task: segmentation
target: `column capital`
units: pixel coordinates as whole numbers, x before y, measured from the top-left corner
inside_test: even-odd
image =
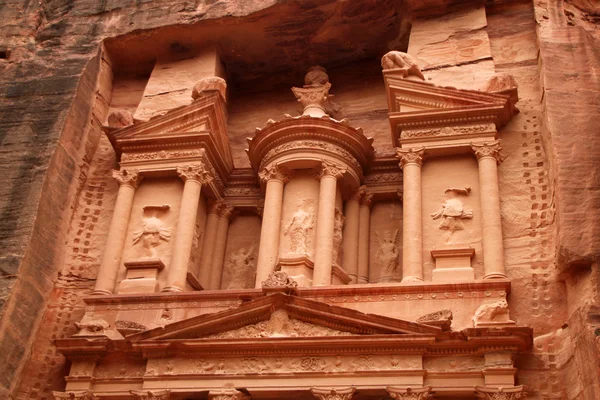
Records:
[[[136,399],[143,400],[169,400],[170,398],[171,391],[167,389],[168,390],[130,390],[130,393],[134,395]]]
[[[421,167],[423,162],[424,156],[424,147],[419,148],[396,148],[396,156],[400,161],[400,165],[402,169],[408,164],[415,164]]]
[[[208,214],[214,214],[219,215],[220,211],[226,204],[224,200],[223,199],[220,199],[216,200],[209,200],[208,203]]]
[[[507,387],[493,388],[478,386],[475,387],[475,393],[477,398],[485,400],[508,400],[527,399],[527,391],[525,385],[519,385],[521,386]]]
[[[212,175],[207,169],[205,165],[201,164],[189,164],[191,165],[179,166],[175,169],[178,175],[184,182],[189,180],[198,182],[202,185],[209,184],[213,179]]]
[[[494,158],[499,165],[506,157],[499,152],[503,149],[500,145],[500,140],[495,141],[490,143],[476,144],[471,143],[471,147],[477,158],[479,160],[486,157]]]
[[[313,396],[320,400],[351,400],[352,397],[356,389],[353,387],[347,387],[343,388],[333,388],[327,389],[315,388],[311,388],[310,390]]]
[[[112,177],[118,182],[119,186],[125,185],[130,186],[134,188],[138,188],[137,187],[143,178],[139,173],[140,172],[136,169],[121,168],[120,170],[112,170]]]
[[[244,393],[234,389],[222,389],[224,390],[209,391],[208,396],[209,400],[250,400],[251,396],[247,395]]]
[[[348,200],[360,202],[366,193],[366,186],[362,185],[364,186],[360,186],[348,199]]]
[[[316,178],[321,179],[326,176],[331,176],[337,179],[342,178],[347,171],[347,169],[336,164],[330,161],[322,160],[321,169],[318,173]]]
[[[290,178],[290,171],[286,168],[278,164],[274,164],[269,167],[266,167],[261,170],[258,175],[260,180],[265,183],[271,180],[278,180],[284,183],[284,184],[288,182]]]
[[[67,399],[72,400],[94,400],[95,398],[90,390],[84,390],[80,391],[70,391],[62,392],[54,391],[52,392],[54,399],[59,400]]]
[[[362,197],[360,201],[360,203],[362,206],[371,207],[374,194],[372,193],[365,193]]]
[[[227,219],[229,220],[235,213],[235,207],[228,204],[224,202],[218,212],[219,217],[222,218]]]
[[[390,387],[386,387],[386,390],[389,394],[392,399],[397,400],[428,400],[433,399],[431,389],[428,385],[427,387],[411,388],[413,387],[400,388]]]

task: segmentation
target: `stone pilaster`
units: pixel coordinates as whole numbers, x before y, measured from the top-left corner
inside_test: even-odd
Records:
[[[215,248],[211,271],[209,289],[220,289],[225,256],[230,221],[235,212],[235,208],[226,204],[220,210],[218,215],[219,219],[217,225]]]
[[[283,167],[276,164],[262,170],[259,174],[261,181],[266,183],[266,189],[262,221],[260,241],[257,262],[257,271],[255,283],[255,288],[260,288],[262,281],[266,280],[270,273],[274,271],[276,266],[279,252],[279,246],[284,185],[289,181],[289,171]]]
[[[314,388],[310,389],[312,395],[319,400],[351,400],[354,394],[356,389],[352,387],[346,387],[344,388]]]
[[[409,387],[403,388],[387,387],[386,389],[392,399],[397,400],[429,400],[434,399],[430,387],[423,387],[415,388]]]
[[[319,202],[316,226],[316,237],[315,260],[313,280],[313,286],[325,286],[331,284],[331,276],[333,261],[333,241],[335,218],[335,208],[337,189],[337,180],[341,178],[347,170],[329,161],[323,161],[318,177],[320,181],[319,198]]]
[[[134,395],[137,400],[170,400],[171,396],[171,390],[131,390],[130,393]]]
[[[424,148],[417,149],[397,149],[397,158],[400,159],[400,165],[403,170],[403,274],[402,282],[418,281],[423,281],[422,241],[422,197],[421,170],[424,154]]]
[[[499,141],[495,141],[487,144],[472,144],[472,148],[478,160],[479,166],[479,180],[480,186],[481,208],[483,243],[483,258],[485,274],[483,279],[506,278],[505,271],[504,258],[503,239],[501,221],[497,166],[504,159],[500,154],[501,147]]]
[[[210,285],[211,272],[212,262],[215,250],[216,234],[218,227],[220,210],[225,204],[223,200],[211,200],[208,204],[208,212],[206,224],[204,232],[205,232],[200,262],[200,278],[199,276],[200,283],[203,287],[208,289]]]
[[[126,237],[135,191],[142,178],[137,170],[124,168],[118,171],[113,171],[113,177],[119,184],[119,189],[115,206],[109,230],[108,237],[102,261],[99,270],[93,295],[109,295],[113,293],[115,286]]]
[[[366,187],[362,186],[346,200],[344,216],[345,216],[343,231],[343,258],[342,265],[344,269],[348,274],[351,279],[351,283],[357,283],[358,279],[359,251],[360,219],[360,202],[365,192]]]
[[[187,271],[194,239],[197,213],[200,199],[202,185],[210,183],[213,179],[204,165],[200,164],[195,164],[182,167],[177,167],[177,173],[181,179],[185,181],[184,185],[176,231],[176,241],[173,247],[173,253],[169,269],[169,273],[167,279],[167,283],[163,291],[170,292],[179,292],[184,290],[186,282]]]
[[[369,269],[370,247],[370,217],[373,195],[365,193],[362,197],[360,202],[359,219],[359,232],[358,255],[358,275],[357,283],[361,284],[365,284],[369,282]]]

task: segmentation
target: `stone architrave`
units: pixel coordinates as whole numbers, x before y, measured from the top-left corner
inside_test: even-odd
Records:
[[[319,400],[351,400],[356,390],[354,387],[346,387],[344,388],[332,388],[328,389],[322,388],[314,388],[310,389],[312,395]]]
[[[251,396],[237,390],[233,389],[222,389],[224,390],[213,391],[209,391],[208,396],[208,400],[250,400]]]
[[[121,168],[121,170],[114,170],[112,174],[114,179],[119,183],[119,189],[115,206],[109,230],[108,237],[102,261],[99,270],[93,295],[111,295],[114,291],[118,272],[125,242],[135,191],[142,178],[138,170]]]
[[[136,399],[141,400],[169,400],[171,397],[171,390],[130,390],[130,393],[134,395]]]
[[[416,388],[408,387],[404,388],[386,387],[386,389],[392,399],[397,400],[433,400],[433,396],[430,387],[422,387]]]
[[[283,199],[283,192],[284,186],[289,180],[289,176],[290,172],[284,167],[275,164],[266,168],[259,173],[259,178],[266,183],[266,189],[259,247],[257,259],[257,268],[255,284],[255,288],[260,288],[263,281],[267,279],[270,273],[274,271],[277,263],[277,259],[279,252],[279,245]]]
[[[179,292],[184,290],[186,282],[187,272],[195,235],[196,221],[202,186],[211,183],[213,178],[207,167],[202,164],[194,164],[181,167],[177,167],[177,174],[185,182],[181,202],[176,231],[176,241],[173,247],[173,253],[170,265],[167,279],[167,283],[163,291],[168,292]]]
[[[422,182],[421,171],[424,155],[424,148],[411,149],[405,149],[401,148],[397,150],[397,158],[400,159],[400,165],[404,172],[403,187],[403,274],[402,282],[423,281],[422,240]]]
[[[475,393],[477,398],[485,400],[508,400],[527,399],[527,391],[525,386],[521,385],[519,386],[494,388],[478,386],[475,387]]]
[[[318,177],[320,181],[319,196],[319,202],[316,227],[316,237],[315,260],[313,283],[314,286],[325,286],[331,284],[331,275],[333,263],[334,230],[335,228],[335,206],[337,190],[337,180],[341,178],[346,172],[346,168],[341,167],[331,162],[323,160]]]
[[[502,162],[504,158],[500,153],[501,148],[499,140],[490,143],[478,144],[472,144],[471,147],[478,160],[479,168],[479,178],[481,198],[481,212],[483,240],[483,258],[485,274],[483,279],[506,278],[504,260],[504,253],[500,206],[500,201],[498,181],[498,164]]]

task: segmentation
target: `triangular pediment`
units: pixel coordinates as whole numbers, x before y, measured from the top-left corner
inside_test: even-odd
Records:
[[[442,331],[438,327],[372,314],[365,314],[354,310],[281,293],[275,293],[243,304],[237,308],[213,314],[205,314],[168,325],[132,335],[127,337],[131,342],[153,340],[194,339],[212,340],[221,339],[273,338],[286,337],[312,337],[389,334],[411,334],[434,335]]]

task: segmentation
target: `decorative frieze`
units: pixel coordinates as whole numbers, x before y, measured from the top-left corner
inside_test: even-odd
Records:
[[[146,161],[161,160],[166,160],[184,158],[191,158],[202,157],[205,153],[205,149],[191,149],[189,150],[164,150],[153,152],[131,153],[123,153],[121,157],[122,162]]]
[[[473,135],[490,132],[495,132],[495,124],[475,124],[477,125],[457,126],[451,126],[416,129],[406,129],[401,131],[401,139],[425,138],[430,137],[459,136],[457,135]]]

